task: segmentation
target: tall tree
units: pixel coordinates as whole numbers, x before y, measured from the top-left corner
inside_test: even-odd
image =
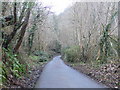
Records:
[[[16,46],[15,44],[14,52],[17,52],[21,44],[26,31],[27,26],[29,21],[30,15],[31,10],[33,6],[33,3],[29,3],[30,6],[28,7],[27,11],[26,15],[27,14],[25,18],[22,26],[20,32],[20,36],[18,40]]]
[[[23,24],[22,20],[24,16],[23,17],[23,13],[26,11],[24,11],[25,9],[25,5],[24,5],[20,16],[20,20],[18,22],[17,19],[17,10],[16,12],[17,3],[15,1],[14,6],[14,11],[13,9],[14,17],[13,21],[14,20],[13,22],[15,23],[13,23],[14,25],[13,31],[8,35],[2,35],[6,37],[3,37],[4,41],[2,45],[3,48],[7,49],[12,40],[16,34],[18,29],[21,28],[21,27]]]

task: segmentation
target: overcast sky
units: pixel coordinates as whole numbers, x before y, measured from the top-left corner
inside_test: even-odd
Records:
[[[42,1],[45,6],[50,6],[51,7],[51,11],[56,13],[57,15],[64,11],[66,8],[72,4],[72,0],[39,0]]]
[[[56,13],[57,15],[64,11],[67,7],[72,5],[72,3],[77,2],[97,2],[95,1],[100,2],[117,2],[120,0],[36,0],[42,2],[44,6],[50,6],[51,7],[51,11]],[[19,2],[22,1],[35,1],[33,0],[15,0]],[[0,0],[1,1],[7,1],[5,2],[10,1],[16,1],[14,0]]]
[[[51,8],[52,6],[51,11],[56,13],[57,15],[64,11],[68,6],[72,5],[72,3],[77,2],[97,2],[95,1],[100,2],[117,2],[120,0],[38,0],[41,2],[42,1],[45,6],[51,6]]]

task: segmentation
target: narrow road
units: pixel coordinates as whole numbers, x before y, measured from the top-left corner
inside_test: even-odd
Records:
[[[35,88],[104,88],[106,87],[102,85],[100,84],[99,84],[95,81],[85,75],[81,73],[79,73],[79,72],[64,64],[64,63],[60,58],[60,56],[57,56],[53,58],[53,60],[48,63],[43,70],[43,71],[41,75],[36,84]]]

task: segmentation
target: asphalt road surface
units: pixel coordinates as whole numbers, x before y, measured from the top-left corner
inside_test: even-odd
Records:
[[[81,73],[79,73],[79,72],[64,64],[64,62],[59,58],[62,56],[57,56],[55,57],[54,57],[52,61],[51,61],[45,66],[41,75],[40,76],[40,77],[37,82],[35,88],[105,88],[105,86],[93,80],[87,76]]]

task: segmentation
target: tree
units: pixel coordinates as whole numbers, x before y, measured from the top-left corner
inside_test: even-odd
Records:
[[[30,7],[28,7],[27,12],[27,14],[24,20],[22,27],[21,26],[20,36],[16,45],[14,49],[14,52],[17,52],[21,44],[26,31],[27,26],[29,21],[30,13],[31,10],[33,6],[33,3],[29,3],[30,5]]]
[[[16,12],[17,3],[15,1],[14,6],[14,11],[13,9],[14,15],[14,22],[13,20],[14,24],[14,28],[12,32],[8,35],[2,35],[6,37],[3,37],[4,41],[2,45],[3,48],[8,49],[8,47],[12,40],[16,34],[18,29],[21,28],[22,24],[23,26],[23,22],[22,22],[24,15],[23,17],[23,13],[25,13],[25,5],[27,4],[24,4],[21,14],[19,18],[19,21],[17,21],[17,10]]]

